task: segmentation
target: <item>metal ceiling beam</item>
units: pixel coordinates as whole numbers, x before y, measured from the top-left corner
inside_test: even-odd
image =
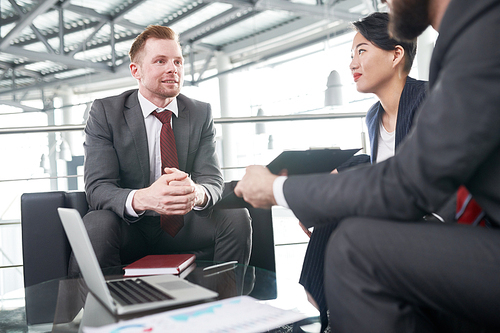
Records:
[[[144,0],[130,0],[128,4],[127,5],[122,8],[124,9],[119,10],[116,15],[113,15],[113,19],[116,20],[122,19],[123,17],[124,16],[132,10],[144,2]]]
[[[214,51],[211,51],[207,56],[204,63],[203,67],[199,72],[199,73],[198,77],[195,83],[197,84],[199,80],[203,77],[203,75],[208,68],[211,60],[214,57],[215,53]]]
[[[162,25],[168,26],[185,19],[191,15],[202,9],[210,3],[202,3],[188,10],[181,15],[178,16],[169,20]],[[140,25],[129,21],[123,18],[123,15],[118,16],[120,17],[115,18],[115,24],[122,26],[131,30],[135,30],[141,32],[147,27],[144,25]],[[128,39],[134,39],[137,36],[134,36]]]
[[[39,15],[46,12],[56,4],[60,0],[47,0],[45,1],[41,1],[37,7],[32,10],[27,14],[21,17],[21,19],[16,24],[12,30],[0,41],[0,50],[5,52],[5,49],[9,47],[11,41],[19,35],[24,28],[32,24],[33,20]],[[14,0],[9,1],[14,2],[13,7],[17,5]]]
[[[205,7],[209,5],[209,3],[201,3],[189,10],[188,10],[181,15],[176,16],[178,17],[173,18],[162,24],[166,26],[170,26],[179,21],[187,19],[191,15],[197,12]],[[132,30],[136,30],[141,32],[147,27],[145,26],[136,24],[122,18],[114,22],[119,25]],[[131,37],[121,38],[120,41],[133,39],[137,36],[129,36]]]
[[[115,72],[125,72],[130,73],[129,70],[130,61],[128,55],[127,55],[117,60],[123,60],[123,62],[119,65],[115,67]]]
[[[260,13],[260,11],[255,10],[251,10],[246,13],[228,21],[227,22],[207,31],[207,32],[200,35],[193,39],[192,38],[192,43],[195,44],[199,41],[211,35],[221,31],[233,25],[250,18]]]
[[[13,67],[12,64],[2,61],[0,61],[0,67],[5,69],[9,69]]]
[[[57,73],[44,76],[43,81],[29,86],[0,90],[0,96],[7,95],[14,93],[39,89],[44,89],[57,86],[64,84],[67,84],[71,86],[82,85],[87,85],[90,83],[95,82],[95,83],[126,78],[132,79],[127,62],[124,63],[116,67],[114,73],[110,70],[106,71],[97,71],[94,73],[88,73],[78,76],[69,78],[59,79],[55,77]]]
[[[108,21],[112,18],[108,15],[104,15],[99,13],[93,9],[86,7],[70,4],[66,6],[65,5],[65,9],[72,12],[79,14],[80,14],[85,17],[91,16],[100,20],[106,20]]]
[[[43,43],[49,53],[55,53],[55,51],[48,42],[44,35],[32,24],[34,23],[30,23],[29,26],[39,41]],[[25,15],[22,10],[19,6],[14,0],[10,0],[10,2],[12,6],[17,12],[22,21],[25,16]]]
[[[225,23],[232,18],[230,17],[236,14],[242,10],[239,8],[232,8],[227,10],[220,14],[215,16],[192,28],[187,30],[180,35],[180,40],[181,44],[186,44],[200,35],[206,33],[209,29],[210,26],[214,26],[214,28]]]
[[[100,20],[98,21],[104,21],[108,22],[115,19],[115,23],[127,28],[134,30],[138,30],[140,31],[145,30],[146,26],[139,25],[131,22],[123,18],[124,15],[144,1],[145,0],[141,0],[133,3],[115,16],[109,15],[105,15],[101,14],[94,10],[90,8],[85,7],[76,5],[67,5],[66,9],[75,13],[80,14],[84,16],[91,16]]]
[[[115,22],[116,24],[128,29],[136,31],[141,32],[146,28],[146,26],[133,23],[129,21],[124,19],[121,19]],[[135,36],[132,37],[135,38]]]
[[[72,51],[67,54],[68,56],[72,56],[76,53],[82,50],[85,46],[99,31],[102,27],[111,22],[112,21],[106,20],[92,22],[85,25],[85,29],[88,30],[93,28],[95,29],[92,33],[83,43],[79,43],[77,49]],[[15,46],[23,46],[30,45],[39,41],[34,39],[26,41],[17,43],[16,42]],[[86,50],[89,50],[102,47],[109,44],[106,42],[95,45],[86,46]],[[66,29],[64,31],[65,35],[72,33],[76,31],[81,31],[82,27]],[[53,38],[57,38],[59,35],[59,33],[53,33],[45,35],[47,39]],[[135,38],[135,36],[129,36],[131,37],[119,38],[119,42],[129,40]],[[143,30],[145,27],[140,26],[132,24],[134,28],[140,27],[139,30]],[[120,24],[121,25],[126,22],[122,20]],[[126,27],[131,29],[130,25]]]
[[[36,36],[38,40],[38,41],[42,42],[50,54],[54,54],[55,52],[51,45],[50,45],[45,37],[33,24],[30,24],[30,27],[33,32]]]
[[[0,75],[0,81],[4,79],[9,72],[9,69],[4,69],[3,73]]]
[[[193,46],[192,48],[192,44],[190,48],[189,46],[189,51],[188,55],[190,66],[191,82],[194,83],[195,81],[195,73],[194,66],[195,56]]]
[[[105,64],[79,60],[62,55],[42,53],[38,52],[31,51],[26,49],[14,46],[10,46],[3,51],[17,56],[24,57],[32,60],[41,61],[51,61],[56,63],[60,63],[73,68],[92,68],[98,70],[111,72],[111,68]]]
[[[20,20],[20,16],[12,14],[13,15],[5,18],[2,17],[1,23],[2,21],[2,26],[4,26],[15,23]]]
[[[208,2],[202,2],[204,3],[199,3],[195,6],[188,10],[182,14],[175,17],[172,16],[172,19],[167,19],[169,20],[163,24],[170,27],[172,25],[179,21],[183,20],[187,18],[193,14],[206,7],[211,4]]]
[[[15,75],[16,72],[20,75],[37,79],[37,80],[42,79],[42,75],[38,72],[30,70],[29,70],[25,68],[26,64],[25,64],[14,66],[11,64],[4,62],[0,62],[0,68],[4,69],[4,71],[0,76],[0,81],[6,78],[7,74],[11,73],[11,75]]]
[[[299,34],[310,27],[319,27],[324,25],[324,21],[320,21],[307,17],[296,19],[290,22],[268,30],[264,32],[249,36],[246,38],[239,41],[224,46],[221,50],[227,54],[241,53],[255,50],[256,47],[262,47],[262,45],[271,44],[275,45],[277,42],[286,43],[291,37]]]
[[[38,79],[42,79],[43,77],[39,72],[26,69],[25,66],[25,64],[23,64],[23,65],[15,67],[12,67],[13,71],[23,75],[26,76]]]
[[[323,18],[340,19],[349,21],[353,21],[359,19],[360,15],[336,9],[335,6],[329,7],[325,5],[311,5],[289,2],[291,1],[279,0],[259,0],[255,6],[256,9],[263,10],[279,10],[291,12],[297,15],[304,16],[308,16],[318,18]]]
[[[33,85],[22,87],[0,90],[0,96],[8,95],[29,90],[46,89],[52,87],[56,87],[63,84],[76,85],[82,85],[91,83],[123,78],[130,76],[130,74],[121,73],[101,72],[95,72],[97,73],[92,73],[65,79],[60,79],[49,82],[41,82]]]
[[[214,51],[221,50],[218,47],[211,44],[202,43],[198,43],[195,45],[193,45],[194,49],[202,49],[210,51]]]
[[[68,29],[64,28],[63,32],[65,35],[70,34],[76,32],[80,32],[82,29],[81,25],[77,27],[71,27]],[[16,42],[15,46],[23,46],[30,45],[39,41],[35,39],[26,39],[28,40]],[[56,38],[58,37],[60,32],[53,32],[51,33],[46,33],[45,36],[46,39]],[[94,27],[100,23],[96,21],[85,24],[85,29],[90,29]]]
[[[99,13],[92,9],[85,7],[74,5],[68,5],[66,9],[75,13],[86,16],[88,15],[92,16],[100,21],[94,32],[83,41],[77,49],[73,50],[70,54],[72,56],[86,48],[87,50],[104,46],[105,45],[111,45],[113,54],[115,53],[114,44],[115,44],[114,35],[110,37],[109,43],[103,43],[93,46],[86,46],[86,44],[92,40],[100,29],[107,24],[110,24],[112,30],[114,29],[113,25],[117,24],[128,29],[143,31],[146,27],[132,23],[122,17],[131,10],[141,4],[145,0],[139,0],[134,2],[133,2],[115,15],[104,15]],[[135,36],[132,37],[119,40],[119,41],[135,38]]]
[[[229,4],[240,8],[251,7],[257,10],[278,10],[290,12],[299,16],[308,16],[318,18],[323,18],[328,17],[341,19],[349,21],[357,20],[360,17],[354,13],[352,13],[342,10],[337,9],[333,6],[330,6],[323,4],[310,5],[297,3],[285,0],[256,0],[258,1],[250,0],[203,0],[209,2],[220,2]]]
[[[64,54],[64,49],[65,45],[64,40],[64,12],[62,7],[60,6],[57,7],[58,12],[59,16],[58,14],[59,40],[59,54]]]
[[[115,26],[113,21],[111,22],[110,23],[110,37],[111,55],[111,67],[113,67],[114,68],[116,64],[116,58],[115,39]]]
[[[100,24],[96,26],[94,30],[85,40],[81,42],[79,46],[69,53],[68,56],[72,57],[77,53],[83,50],[87,44],[87,43],[91,41],[96,34],[98,33],[101,28],[109,22],[104,20],[103,21],[99,23]]]
[[[254,7],[255,5],[258,1],[254,0],[205,0],[203,1],[212,3],[217,2],[229,4],[239,8]]]

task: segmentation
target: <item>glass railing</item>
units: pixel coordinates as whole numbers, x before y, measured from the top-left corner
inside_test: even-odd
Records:
[[[59,190],[83,190],[83,154],[82,149],[84,124],[71,124],[69,125],[33,126],[0,128],[0,143],[3,162],[0,167],[0,301],[15,301],[19,297],[17,290],[23,287],[21,222],[20,199],[23,193],[40,192]],[[365,113],[324,113],[293,115],[253,117],[223,118],[214,119],[217,135],[217,149],[226,180],[242,179],[246,166],[253,164],[265,165],[284,150],[329,147],[339,147],[343,149],[358,148],[366,149],[364,117]],[[293,214],[279,209],[273,210],[275,228],[283,230],[275,232],[275,242],[277,246],[277,257],[282,253],[286,258],[292,249],[278,247],[291,244],[300,245],[300,252],[305,251],[307,239],[298,226],[290,227],[289,220],[294,218]],[[224,154],[232,157],[225,159]]]

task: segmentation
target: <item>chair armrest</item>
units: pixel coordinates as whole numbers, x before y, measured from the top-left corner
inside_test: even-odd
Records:
[[[65,192],[60,192],[24,193],[21,198],[21,221],[24,277],[26,310],[26,317],[28,325],[52,322],[54,316],[57,297],[57,284],[53,284],[53,288],[38,288],[38,284],[51,280],[67,276],[68,263],[70,254],[70,246],[57,213],[57,208],[65,206]]]
[[[23,194],[21,198],[21,218],[23,257],[25,287],[29,286],[53,279],[66,276],[70,252],[71,252],[70,246],[57,213],[57,207],[65,207],[65,192],[59,191],[57,192],[29,193]]]
[[[73,208],[79,211],[80,215],[83,217],[88,211],[89,207],[86,199],[86,195],[84,191],[71,191],[65,193],[65,207],[68,208]]]
[[[252,250],[249,265],[275,272],[276,271],[275,262],[275,249],[272,216],[272,211],[270,210],[253,208],[247,208],[252,219],[252,227],[253,231],[252,238]]]

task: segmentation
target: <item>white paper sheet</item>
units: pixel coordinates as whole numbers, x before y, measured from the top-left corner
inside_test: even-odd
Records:
[[[86,327],[82,330],[86,333],[148,333],[165,332],[222,333],[226,332],[243,333],[262,332],[307,318],[304,314],[289,310],[284,310],[259,302],[250,296],[239,296],[222,300],[169,311],[95,328]]]

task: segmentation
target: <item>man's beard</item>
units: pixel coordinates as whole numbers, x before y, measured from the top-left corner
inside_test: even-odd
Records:
[[[411,41],[423,33],[430,24],[429,13],[429,0],[393,0],[390,10],[389,32],[396,39],[404,41]]]

